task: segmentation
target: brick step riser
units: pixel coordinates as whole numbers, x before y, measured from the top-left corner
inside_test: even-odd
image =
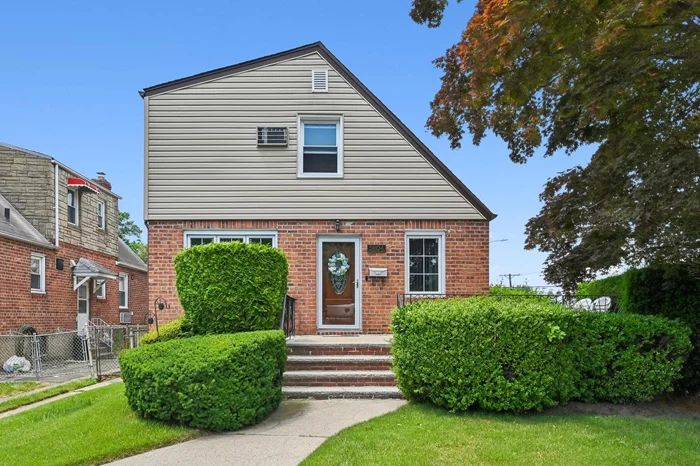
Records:
[[[357,377],[349,376],[344,378],[322,377],[302,377],[285,379],[282,385],[289,386],[373,386],[395,386],[396,383],[394,377],[390,376],[376,377]]]
[[[315,399],[319,400],[336,399],[402,399],[404,395],[398,394],[393,394],[389,395],[383,394],[371,394],[341,393],[336,394],[315,394],[311,395],[305,394],[283,394],[283,399]]]
[[[287,361],[286,367],[285,371],[289,371],[330,370],[391,370],[392,366],[391,362],[375,361],[377,362],[330,362],[308,361]]]
[[[301,346],[303,347],[288,346],[288,355],[309,356],[390,356],[390,347],[323,347]]]

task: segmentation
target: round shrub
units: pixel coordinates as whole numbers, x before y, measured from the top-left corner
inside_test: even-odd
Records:
[[[394,367],[399,387],[408,398],[430,401],[453,410],[465,410],[474,406],[495,411],[521,411],[553,406],[571,400],[624,402],[650,399],[659,394],[671,390],[672,384],[679,376],[684,359],[690,349],[689,330],[683,324],[660,317],[577,311],[555,304],[512,298],[477,297],[460,300],[428,300],[412,303],[395,311],[392,317]]]
[[[140,344],[149,344],[181,338],[189,336],[189,326],[186,322],[184,316],[180,316],[172,321],[159,325],[157,333],[155,326],[146,334],[141,337]]]
[[[232,333],[275,329],[279,328],[287,286],[288,264],[283,251],[264,245],[233,242],[191,247],[181,252],[175,257],[176,283],[179,299],[192,332],[198,334]]]
[[[126,386],[126,395],[130,406],[142,417],[186,425],[196,428],[218,431],[237,429],[257,422],[278,406],[281,400],[282,373],[286,360],[286,344],[283,332],[277,330],[234,334],[198,336],[142,346],[136,349],[123,351],[119,357],[122,376]]]

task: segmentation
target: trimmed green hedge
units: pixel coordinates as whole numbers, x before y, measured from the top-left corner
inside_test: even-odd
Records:
[[[278,249],[263,245],[233,242],[191,247],[182,251],[175,257],[176,283],[179,299],[192,332],[198,334],[236,333],[279,328],[287,286],[288,266],[284,253]]]
[[[286,344],[284,334],[278,330],[234,334],[201,336],[172,340],[123,351],[119,357],[122,376],[126,386],[126,394],[130,407],[143,417],[215,431],[230,430],[256,423],[278,406],[281,400],[282,373],[286,360]]]
[[[622,312],[647,315],[658,315],[682,321],[692,330],[691,341],[693,348],[684,367],[682,379],[678,383],[678,389],[690,392],[700,391],[700,279],[681,266],[662,268],[631,269],[623,274],[580,284],[577,291],[581,294],[604,295],[618,295]]]
[[[190,336],[190,331],[189,326],[186,322],[184,316],[180,316],[172,321],[159,325],[157,333],[154,325],[153,329],[141,337],[140,344],[149,344],[171,340]]]
[[[396,310],[392,317],[394,367],[399,387],[407,398],[429,401],[452,410],[466,410],[473,406],[499,411],[522,411],[552,406],[572,400],[625,402],[650,399],[671,389],[673,381],[678,378],[685,357],[690,348],[689,330],[681,324],[659,317],[575,311],[556,304],[504,298],[475,297],[456,300],[428,300],[416,302]]]

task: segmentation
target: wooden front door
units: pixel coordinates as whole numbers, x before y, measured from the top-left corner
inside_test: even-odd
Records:
[[[359,248],[359,239],[331,238],[319,239],[319,282],[320,286],[319,295],[319,328],[349,328],[358,329],[360,325],[360,282],[358,258]]]

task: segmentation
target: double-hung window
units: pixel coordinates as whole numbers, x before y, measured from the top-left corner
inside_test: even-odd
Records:
[[[343,117],[339,115],[322,115],[306,116],[300,115],[298,121],[298,177],[338,178],[343,176]]]
[[[68,190],[66,199],[67,205],[67,220],[69,224],[75,225],[79,225],[79,199],[78,192],[74,190]]]
[[[122,309],[128,309],[128,293],[129,279],[128,275],[124,274],[119,276],[118,282],[118,286],[119,308]]]
[[[106,226],[105,215],[105,203],[102,201],[98,201],[97,206],[97,224],[98,228],[104,230]]]
[[[31,256],[30,275],[31,289],[31,293],[45,293],[45,256],[37,253],[32,253]]]
[[[185,247],[197,246],[212,243],[237,242],[242,242],[250,244],[264,244],[273,247],[277,247],[277,235],[276,231],[260,231],[256,230],[242,231],[235,230],[231,231],[220,230],[215,232],[209,231],[189,231],[185,232]]]
[[[94,294],[95,292],[96,299],[106,299],[106,280],[101,279],[98,279],[94,280]]]
[[[423,231],[416,231],[406,233],[406,292],[420,294],[445,294],[445,271],[444,242],[445,236],[443,232]]]

